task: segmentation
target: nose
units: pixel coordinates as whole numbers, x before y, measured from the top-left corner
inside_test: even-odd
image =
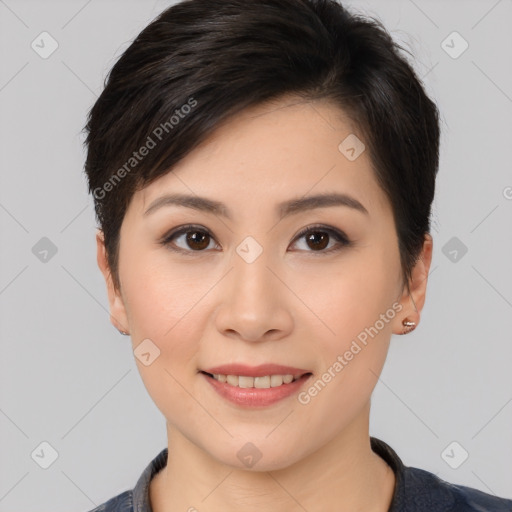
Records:
[[[250,262],[237,254],[233,258],[233,267],[224,280],[219,291],[219,305],[217,309],[216,324],[218,330],[223,335],[251,342],[275,340],[288,336],[293,328],[293,318],[290,308],[293,304],[292,293],[283,283],[284,280],[275,264],[271,266],[270,260],[264,250],[254,261]]]

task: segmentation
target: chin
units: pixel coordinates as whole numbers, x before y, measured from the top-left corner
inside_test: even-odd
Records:
[[[298,442],[294,442],[288,437],[289,444],[285,445],[282,440],[277,438],[271,441],[267,437],[269,431],[268,430],[260,435],[238,437],[229,440],[229,442],[221,444],[220,442],[211,447],[204,447],[210,454],[214,458],[220,463],[238,469],[256,472],[274,471],[284,469],[294,464],[301,458],[302,454],[297,451]]]

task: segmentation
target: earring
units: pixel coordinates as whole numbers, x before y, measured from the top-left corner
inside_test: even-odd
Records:
[[[118,328],[119,333],[123,335],[129,335],[129,333],[121,330],[119,329]]]
[[[402,333],[401,332],[402,335],[407,334],[413,331],[416,327],[416,323],[414,322],[409,321],[405,319],[402,323],[402,324],[404,327]]]

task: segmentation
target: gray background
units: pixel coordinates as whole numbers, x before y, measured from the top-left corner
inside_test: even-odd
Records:
[[[164,419],[147,394],[138,373],[128,339],[110,325],[104,281],[96,265],[94,213],[82,172],[84,157],[81,132],[87,111],[100,93],[106,72],[141,29],[171,2],[167,1],[44,1],[0,0],[0,145],[0,221],[1,225],[0,304],[2,347],[0,361],[0,511],[84,511],[133,486],[147,463],[167,444]],[[393,336],[389,357],[373,396],[371,433],[389,443],[408,465],[424,468],[449,481],[512,498],[512,268],[512,176],[510,160],[512,97],[512,0],[449,1],[346,1],[363,13],[379,17],[396,38],[413,50],[416,68],[442,112],[442,155],[433,215],[434,254],[426,303],[418,330],[404,337]],[[470,44],[458,58],[448,55],[441,43],[455,30]],[[60,46],[45,60],[30,45],[46,30]],[[44,457],[31,456],[45,440],[59,455],[47,469],[40,467]],[[444,450],[455,440],[470,456],[455,470],[447,464],[460,464],[462,448]],[[42,258],[43,236],[51,240],[58,250]],[[452,54],[462,48],[460,39],[447,39]],[[47,464],[50,450],[43,445]]]

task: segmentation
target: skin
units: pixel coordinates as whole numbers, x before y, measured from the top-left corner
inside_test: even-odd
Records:
[[[288,98],[250,108],[226,122],[169,173],[133,195],[122,224],[119,251],[120,291],[113,286],[100,230],[97,236],[98,264],[106,280],[112,325],[130,333],[134,350],[147,337],[160,349],[160,355],[148,367],[135,359],[146,389],[166,419],[169,454],[168,465],[151,480],[150,495],[153,510],[212,511],[328,511],[341,510],[387,512],[396,480],[390,467],[371,450],[369,436],[370,398],[387,356],[391,335],[402,333],[404,318],[419,323],[432,255],[432,238],[426,234],[423,250],[411,277],[411,298],[402,282],[397,237],[391,206],[375,179],[367,151],[351,162],[337,149],[340,142],[357,131],[338,108],[326,102],[304,102]],[[346,352],[357,335],[372,325],[395,304],[400,309],[355,357],[307,404],[300,404],[296,394],[268,407],[254,409],[239,407],[219,396],[198,371],[215,365],[239,362],[255,365],[272,362],[310,370],[314,382]],[[274,206],[288,199],[332,191],[349,194],[365,205],[368,215],[342,205],[304,211],[280,220]],[[180,206],[165,206],[144,217],[144,212],[155,199],[172,191],[220,200],[232,212],[233,220]],[[340,244],[330,236],[327,247],[319,250],[305,237],[295,238],[302,228],[317,224],[343,231],[353,244],[328,252]],[[158,241],[173,229],[189,222],[212,234],[200,251],[182,235],[165,247]],[[254,262],[248,264],[235,250],[246,236],[252,236],[264,250]],[[251,468],[245,467],[236,454],[248,441],[255,445],[263,457]],[[189,255],[170,250],[173,243]]]

